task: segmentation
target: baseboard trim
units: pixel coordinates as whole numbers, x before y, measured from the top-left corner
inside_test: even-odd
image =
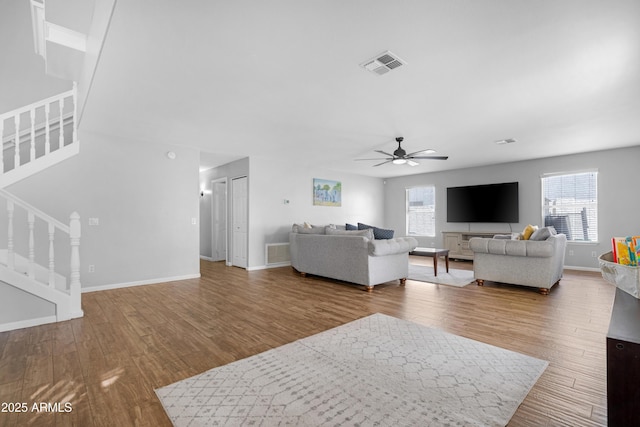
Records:
[[[36,326],[53,323],[57,321],[56,315],[51,315],[53,316],[49,316],[31,319],[19,321],[0,324],[0,332],[4,332]]]
[[[212,257],[204,256],[205,255],[200,255],[200,259],[208,261],[214,261]]]
[[[252,271],[268,269],[275,268],[290,266],[291,266],[291,262],[289,261],[287,262],[277,263],[266,265],[249,267],[248,266],[247,271]]]
[[[168,282],[192,279],[196,279],[202,277],[199,273],[197,274],[187,275],[153,279],[138,281],[129,282],[95,286],[90,287],[82,288],[82,293],[86,293],[100,291],[131,287],[139,286],[156,284]]]
[[[584,271],[595,272],[599,272],[601,271],[600,268],[591,267],[571,266],[565,266],[562,268],[570,270]]]

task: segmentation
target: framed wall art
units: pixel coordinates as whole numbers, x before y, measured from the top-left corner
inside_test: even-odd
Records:
[[[341,207],[341,182],[337,181],[314,178],[313,181],[313,205],[318,206],[324,206]]]

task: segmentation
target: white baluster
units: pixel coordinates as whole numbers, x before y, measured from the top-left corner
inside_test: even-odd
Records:
[[[79,311],[81,310],[81,293],[80,270],[80,260],[79,249],[81,233],[81,229],[80,216],[77,212],[73,212],[70,217],[70,229],[71,257],[70,288],[70,294],[72,301],[72,310]]]
[[[50,287],[55,287],[55,271],[54,248],[54,239],[55,227],[53,223],[48,223],[49,245],[49,278],[48,282]]]
[[[14,208],[14,204],[12,200],[7,200],[7,209],[8,229],[7,240],[8,238],[7,247],[7,267],[12,270],[13,270],[15,266],[14,259],[14,235],[13,224]]]
[[[33,107],[30,111],[30,131],[31,129],[30,136],[30,160],[28,161],[32,161],[35,160],[36,153],[35,142],[35,121],[36,111]]]
[[[14,165],[14,170],[20,167],[20,114],[18,114],[14,117],[15,129],[15,144]]]
[[[64,102],[64,98],[61,98],[59,101],[60,119],[59,117],[59,149],[63,148],[64,144],[64,129],[63,116]]]
[[[28,212],[28,226],[29,230],[28,251],[29,255],[28,268],[28,275],[31,279],[35,279],[35,239],[34,232],[35,216],[33,212]]]
[[[45,105],[45,155],[49,154],[50,150],[50,117],[49,119],[50,111],[50,105],[48,101]]]
[[[76,143],[77,139],[77,84],[74,80],[73,85],[73,96],[72,100],[73,104],[73,114],[72,121],[73,119],[72,136],[72,142]]]
[[[0,119],[0,174],[4,173],[4,142],[3,138],[4,126],[4,120]]]

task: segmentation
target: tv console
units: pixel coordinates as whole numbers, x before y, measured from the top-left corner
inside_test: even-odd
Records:
[[[488,237],[490,238],[497,234],[504,234],[504,232],[477,232],[467,231],[463,232],[451,231],[442,231],[444,249],[449,249],[449,258],[454,259],[473,260],[473,253],[469,247],[469,240],[474,237]]]

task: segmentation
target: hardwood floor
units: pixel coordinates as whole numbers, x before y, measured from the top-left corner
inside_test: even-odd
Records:
[[[0,403],[27,403],[27,413],[0,412],[0,426],[68,426],[171,426],[153,390],[204,371],[337,326],[377,311],[550,361],[549,366],[510,421],[510,426],[606,426],[606,360],[605,341],[615,288],[603,280],[599,273],[565,271],[565,278],[544,297],[537,290],[487,282],[483,288],[474,284],[459,288],[407,280],[405,287],[395,283],[376,286],[372,293],[362,292],[362,288],[313,277],[302,278],[289,267],[249,272],[219,263],[201,262],[203,278],[83,294],[84,318],[48,325],[0,333]],[[42,403],[71,402],[71,411],[41,412],[33,411],[33,405]],[[451,268],[473,268],[470,262],[451,262]],[[411,262],[429,265],[432,260],[413,256]]]

